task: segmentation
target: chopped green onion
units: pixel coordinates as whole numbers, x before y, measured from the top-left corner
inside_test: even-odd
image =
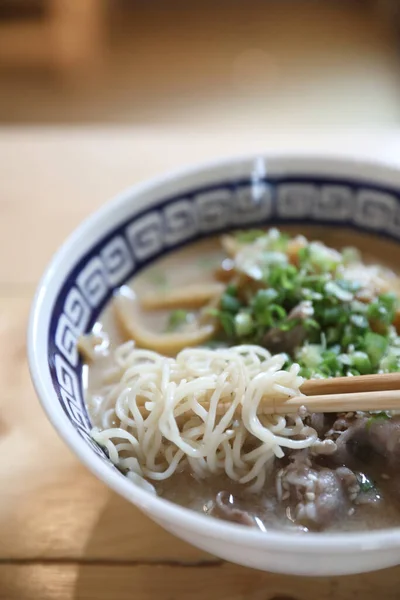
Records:
[[[360,492],[362,493],[366,493],[370,491],[375,489],[375,486],[372,480],[368,478],[365,474],[360,472],[361,473],[357,473],[357,478],[360,488]]]
[[[271,327],[276,326],[277,322],[281,319],[286,319],[286,312],[284,308],[276,304],[267,305],[263,310],[255,311],[256,318],[259,323],[263,325]]]
[[[260,262],[263,267],[272,267],[283,266],[288,264],[288,259],[287,255],[282,252],[276,251],[263,251],[260,257]]]
[[[328,374],[340,372],[342,371],[342,364],[338,355],[328,350],[322,353],[322,361],[321,366],[328,370]]]
[[[323,295],[320,293],[308,288],[304,288],[300,291],[302,292],[302,297],[306,300],[316,301],[323,300]]]
[[[265,238],[268,244],[268,247],[272,250],[285,251],[287,247],[290,238],[289,235],[281,232],[278,229],[274,228],[269,230]]]
[[[271,304],[269,308],[270,314],[274,320],[274,322],[278,321],[280,319],[285,319],[287,315],[286,311],[283,307],[276,304]]]
[[[359,373],[363,374],[367,374],[371,372],[371,362],[367,353],[360,351],[355,351],[350,357],[351,362],[351,366],[356,369]]]
[[[387,309],[392,311],[396,309],[399,303],[399,299],[398,298],[394,293],[390,292],[382,294],[379,297],[380,302],[385,305]]]
[[[353,298],[353,294],[349,291],[343,289],[337,282],[333,281],[326,282],[325,289],[326,293],[336,298],[342,302],[350,302]]]
[[[253,229],[246,231],[240,231],[235,234],[235,237],[238,242],[245,244],[251,244],[261,238],[263,246],[267,249],[274,250],[285,250],[290,239],[288,235],[283,233],[276,229],[271,229],[267,232],[259,229]]]
[[[329,351],[332,352],[337,355],[341,355],[341,346],[338,344],[330,346]]]
[[[379,364],[385,353],[388,347],[388,340],[383,336],[373,332],[368,332],[365,337],[365,350],[368,355],[371,362],[373,368],[376,368]]]
[[[312,369],[320,365],[322,361],[322,357],[321,346],[318,344],[306,344],[298,351],[296,355],[296,359],[303,365],[307,368]]]
[[[234,284],[230,284],[226,287],[225,292],[225,294],[236,297],[237,295],[237,286],[233,285]]]
[[[340,329],[336,327],[331,327],[326,330],[325,331],[326,340],[327,344],[335,344],[340,341]]]
[[[234,337],[235,333],[235,327],[234,318],[231,313],[221,311],[219,314],[219,319],[224,331],[228,337]]]
[[[306,379],[310,379],[313,377],[314,373],[312,369],[307,367],[302,366],[299,373],[301,377],[303,377]]]
[[[225,311],[236,314],[240,309],[241,307],[241,304],[239,300],[233,296],[226,293],[222,295],[220,304],[223,311]]]
[[[308,244],[307,246],[301,247],[298,252],[298,259],[301,266],[306,266],[310,259],[311,254],[310,247]]]
[[[350,366],[351,364],[351,358],[349,354],[344,353],[340,353],[339,356],[340,360],[343,365]]]
[[[359,371],[353,368],[347,369],[346,376],[359,376],[362,374]]]
[[[358,281],[355,281],[347,279],[339,279],[335,281],[337,282],[337,283],[342,289],[353,293],[353,294],[360,290],[362,286]]]
[[[333,272],[340,263],[342,259],[340,254],[334,250],[329,248],[322,244],[317,242],[312,242],[304,252],[300,252],[300,260],[302,265],[322,273]]]
[[[250,314],[245,312],[240,312],[235,316],[234,321],[235,333],[237,337],[246,337],[252,334],[254,327],[254,323]]]
[[[352,312],[359,314],[366,314],[368,310],[368,304],[366,304],[357,300],[353,300],[351,304],[351,308]]]
[[[350,322],[356,327],[360,329],[367,329],[369,325],[367,318],[363,315],[357,314],[352,314],[350,317]]]
[[[174,331],[186,323],[187,323],[189,315],[188,311],[182,310],[183,309],[178,309],[171,312],[168,320],[167,331]]]
[[[251,303],[252,307],[255,312],[264,310],[266,306],[273,302],[277,299],[279,295],[277,291],[271,287],[266,289],[259,290],[253,298]]]
[[[357,337],[357,330],[353,325],[349,324],[344,327],[344,328],[342,333],[341,344],[343,348],[347,348],[355,342]]]
[[[400,354],[397,348],[390,348],[386,356],[384,356],[379,365],[380,369],[384,372],[396,372],[400,371]]]
[[[325,325],[330,325],[337,324],[343,320],[343,318],[347,316],[345,312],[341,306],[336,306],[332,307],[328,307],[323,310],[321,316]]]
[[[390,420],[391,417],[389,416],[387,412],[383,411],[373,415],[371,415],[366,424],[366,428],[369,430],[374,423],[387,420]]]
[[[208,309],[207,313],[217,318],[224,332],[222,336],[225,340],[261,344],[272,327],[287,333],[287,337],[290,342],[290,331],[297,328],[305,335],[302,347],[292,349],[291,359],[299,363],[302,375],[308,377],[326,377],[400,371],[400,338],[393,324],[399,301],[396,295],[390,293],[382,294],[369,304],[358,301],[354,295],[363,287],[360,281],[347,278],[338,267],[357,262],[360,258],[357,252],[352,249],[340,253],[320,243],[314,242],[300,248],[297,254],[299,265],[289,264],[287,255],[288,237],[277,230],[264,231],[254,230],[236,233],[236,239],[242,243],[251,245],[248,261],[251,269],[252,261],[258,274],[254,281],[242,287],[239,297],[237,285],[228,285],[221,298],[219,309]],[[293,310],[306,300],[312,308],[311,314],[298,316]],[[293,335],[293,344],[299,343],[299,335]],[[292,311],[296,318],[287,317]]]
[[[284,332],[290,331],[303,322],[299,319],[288,319],[282,323],[280,323],[278,327],[281,331],[286,331]]]
[[[373,302],[368,306],[367,314],[369,319],[373,321],[377,321],[387,326],[393,322],[398,303],[398,299],[391,293],[381,295]]]
[[[303,325],[304,327],[307,331],[318,330],[322,327],[320,325],[315,319],[309,318],[308,318],[303,321]]]

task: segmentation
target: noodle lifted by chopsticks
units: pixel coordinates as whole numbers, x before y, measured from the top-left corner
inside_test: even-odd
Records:
[[[285,355],[272,355],[265,349],[258,346],[246,345],[214,350],[201,348],[183,350],[173,360],[151,351],[136,349],[131,341],[116,349],[115,360],[121,371],[119,381],[109,386],[109,391],[98,410],[100,427],[92,431],[93,438],[108,451],[111,460],[131,478],[145,486],[153,487],[143,479],[162,480],[172,476],[176,470],[188,465],[195,476],[201,478],[209,474],[226,473],[231,480],[244,484],[251,482],[250,490],[256,492],[263,487],[268,470],[266,464],[271,458],[284,456],[282,448],[301,449],[311,446],[318,438],[315,430],[305,425],[299,414],[288,417],[280,416],[256,415],[260,400],[270,395],[288,397],[301,395],[299,388],[304,380],[298,375],[299,367],[296,363],[284,371]],[[217,415],[218,403],[231,404],[222,416]],[[241,408],[241,419],[237,418],[237,408]],[[209,400],[206,409],[201,403]],[[146,410],[143,417],[143,405]]]

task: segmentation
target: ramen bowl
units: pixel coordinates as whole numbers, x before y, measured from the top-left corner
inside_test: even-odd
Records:
[[[85,406],[82,371],[83,365],[76,349],[77,337],[90,330],[115,290],[154,261],[174,250],[198,240],[237,228],[294,225],[298,228],[315,225],[341,230],[345,228],[385,238],[400,243],[400,173],[384,165],[360,163],[356,161],[280,155],[239,158],[183,170],[135,186],[121,194],[90,217],[76,230],[53,258],[40,283],[33,303],[28,334],[29,363],[33,382],[45,412],[59,434],[78,457],[98,478],[174,535],[221,558],[261,570],[303,575],[337,575],[369,571],[400,564],[400,528],[346,533],[297,533],[274,531],[264,532],[221,521],[169,502],[135,485],[112,464],[107,455],[91,438],[91,422]]]

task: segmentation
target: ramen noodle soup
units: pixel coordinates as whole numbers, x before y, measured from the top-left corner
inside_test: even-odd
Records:
[[[212,516],[262,530],[282,529],[301,532],[376,529],[400,524],[400,483],[396,476],[400,462],[400,417],[393,411],[314,413],[307,411],[307,396],[296,414],[278,415],[267,412],[268,399],[281,400],[300,396],[304,380],[400,371],[400,282],[394,270],[394,244],[375,238],[370,255],[371,238],[351,232],[310,228],[300,236],[292,230],[249,230],[203,241],[163,257],[117,291],[90,334],[79,339],[79,350],[85,362],[86,403],[93,426],[92,436],[118,468],[137,485],[181,505]]]

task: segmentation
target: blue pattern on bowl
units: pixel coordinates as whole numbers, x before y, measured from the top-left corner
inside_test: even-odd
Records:
[[[135,213],[134,206],[131,216],[105,236],[88,252],[84,255],[68,276],[54,304],[48,335],[48,357],[54,389],[66,415],[82,438],[103,458],[109,462],[104,452],[90,438],[91,425],[84,401],[82,383],[82,364],[76,349],[77,337],[90,330],[115,289],[127,282],[131,277],[160,256],[203,237],[236,228],[295,223],[304,223],[353,228],[400,240],[400,191],[379,186],[359,180],[312,177],[286,177],[252,181],[251,179],[225,182],[192,190],[178,196],[160,199],[157,205],[145,211]]]

